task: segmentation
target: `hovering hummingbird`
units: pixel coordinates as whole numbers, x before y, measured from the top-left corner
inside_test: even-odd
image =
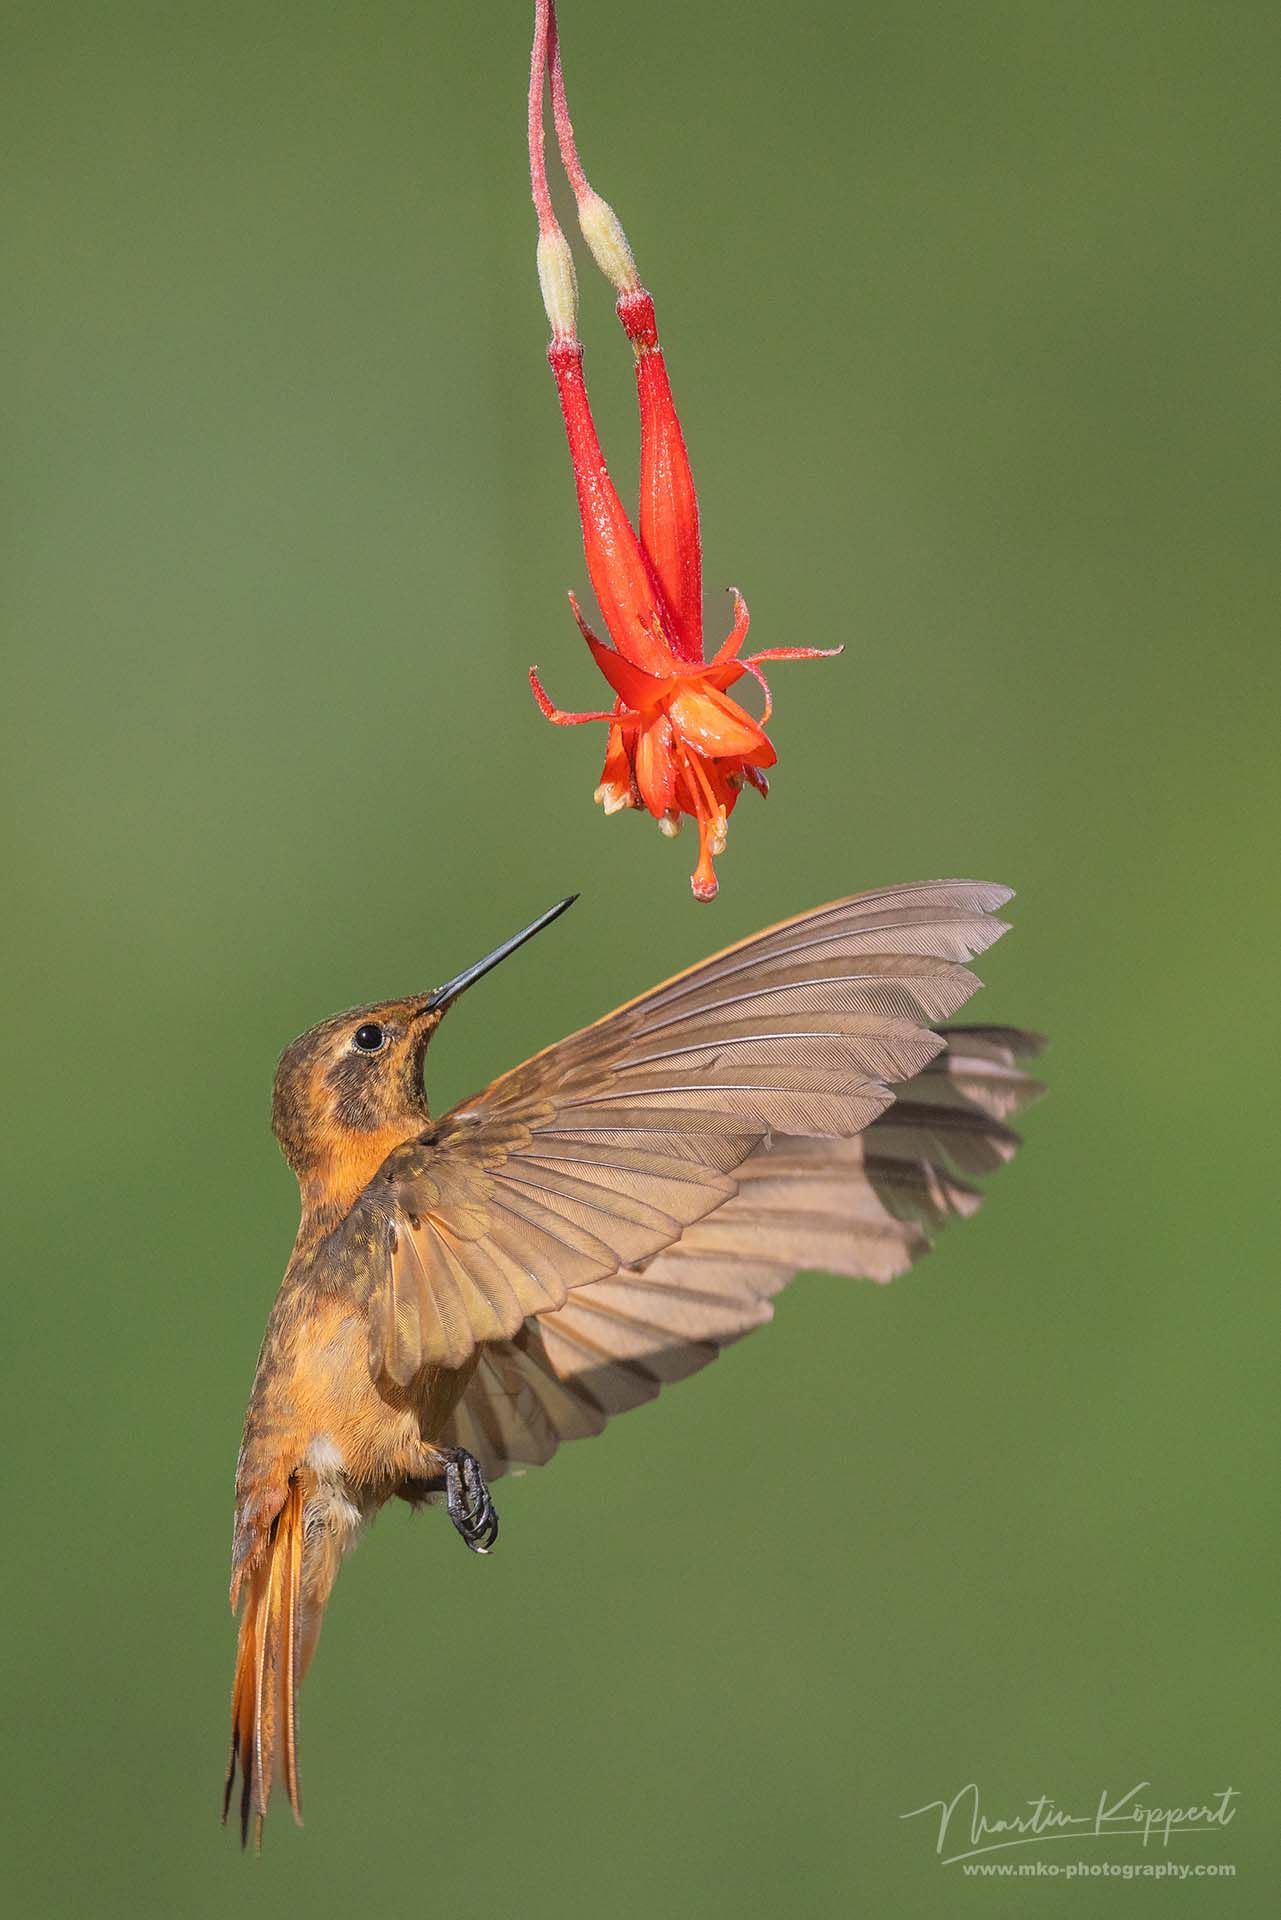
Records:
[[[443,987],[331,1017],[285,1049],[274,1081],[273,1130],[300,1184],[301,1226],[261,1347],[237,1471],[231,1603],[242,1597],[224,1819],[239,1775],[241,1838],[260,1833],[277,1772],[298,1818],[297,1695],[344,1552],[387,1500],[440,1503],[471,1550],[488,1553],[499,1532],[488,1483],[513,1463],[536,1464],[714,1359],[719,1349],[771,1317],[771,1299],[801,1267],[887,1282],[928,1249],[932,1230],[975,1209],[980,1197],[967,1178],[1007,1161],[1018,1143],[1007,1119],[1040,1089],[1017,1065],[1041,1043],[1014,1029],[945,1025],[979,985],[963,963],[1001,936],[1005,887],[941,880],[844,898],[762,932],[661,985],[504,1075],[436,1120],[423,1093],[423,1056],[445,1013],[464,991],[568,908],[566,899]]]

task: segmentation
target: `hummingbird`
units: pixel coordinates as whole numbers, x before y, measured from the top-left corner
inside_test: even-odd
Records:
[[[1009,1159],[1019,1142],[1008,1121],[1040,1089],[1020,1065],[1042,1042],[1016,1029],[951,1022],[980,983],[965,964],[1004,933],[1005,887],[953,880],[897,886],[836,901],[760,932],[639,996],[434,1118],[424,1088],[424,1055],[445,1014],[467,990],[561,915],[572,895],[439,988],[327,1018],[285,1049],[274,1080],[272,1128],[300,1187],[301,1225],[260,1349],[236,1474],[231,1607],[241,1606],[223,1820],[239,1785],[239,1830],[259,1844],[275,1779],[301,1821],[296,1701],[338,1570],[362,1529],[389,1500],[443,1507],[469,1549],[487,1555],[499,1536],[490,1483],[510,1466],[535,1464],[712,1361],[720,1350],[772,1316],[772,1298],[800,1268],[888,1282],[929,1248],[935,1230],[980,1204],[972,1179]]]

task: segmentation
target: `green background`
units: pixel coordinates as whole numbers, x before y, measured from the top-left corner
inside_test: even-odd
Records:
[[[760,645],[846,642],[840,663],[777,669],[776,789],[739,807],[714,908],[690,901],[692,844],[592,808],[601,738],[547,729],[523,682],[531,660],[566,705],[600,693],[562,596],[586,581],[536,289],[523,146],[526,5],[12,3],[3,26],[5,777],[17,839],[7,887],[8,1458],[6,1887],[21,1914],[920,1915],[1274,1910],[1274,1586],[1264,1579],[1277,1325],[1275,1082],[1277,699],[1272,622],[1275,8],[1245,4],[565,4],[569,78],[587,167],[623,216],[658,305],[700,488],[714,637],[741,583]],[[440,1519],[388,1512],[344,1572],[303,1706],[304,1834],[278,1814],[258,1865],[216,1823],[234,1629],[224,1606],[232,1468],[259,1335],[296,1221],[292,1184],[267,1131],[267,1092],[280,1046],[338,1006],[429,986],[573,887],[579,907],[453,1017],[428,1067],[439,1103],[711,948],[839,892],[957,871],[1018,886],[1018,932],[985,961],[981,1015],[1043,1025],[1053,1091],[981,1217],[890,1290],[806,1277],[767,1330],[690,1384],[502,1491],[503,1548],[472,1561]],[[903,1812],[975,1780],[995,1813],[1045,1793],[1074,1812],[1144,1779],[1163,1802],[1240,1791],[1235,1825],[1175,1843],[1172,1860],[1237,1862],[1239,1877],[1182,1889],[961,1881]],[[635,432],[628,357],[602,281],[583,273],[583,322],[602,432],[630,494]]]

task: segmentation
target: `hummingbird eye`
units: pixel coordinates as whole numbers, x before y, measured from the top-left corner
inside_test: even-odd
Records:
[[[386,1043],[386,1032],[380,1024],[371,1022],[362,1024],[353,1034],[353,1043],[357,1050],[369,1054],[379,1052]]]

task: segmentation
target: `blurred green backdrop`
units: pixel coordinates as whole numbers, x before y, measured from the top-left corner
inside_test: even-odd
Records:
[[[1202,1911],[1265,1912],[1275,1895],[1274,1590],[1262,1580],[1277,1312],[1271,1030],[1277,777],[1272,568],[1275,8],[1245,4],[745,4],[564,5],[570,81],[587,165],[624,217],[658,304],[702,495],[709,587],[741,582],[761,644],[847,642],[839,665],[777,672],[779,773],[770,803],[741,805],[714,909],[689,900],[690,846],[592,808],[600,739],[547,730],[524,686],[533,659],[568,705],[598,697],[563,595],[585,579],[536,286],[522,144],[527,5],[45,3],[10,6],[3,31],[5,756],[17,847],[8,882],[9,1464],[7,1885],[22,1914],[800,1915],[1167,1912],[1168,1888],[960,1881],[904,1811],[975,1780],[996,1812],[1046,1793],[1071,1809],[1146,1779],[1163,1801],[1241,1792],[1235,1826],[1172,1847],[1176,1861],[1236,1861],[1239,1875],[1184,1894]],[[215,1822],[234,1631],[224,1605],[232,1469],[258,1338],[295,1226],[293,1185],[267,1133],[267,1092],[279,1047],[338,1006],[431,984],[572,887],[575,914],[455,1015],[430,1063],[440,1102],[711,948],[837,892],[955,871],[1016,884],[1019,931],[987,961],[981,1013],[1045,1026],[1053,1091],[982,1216],[892,1290],[807,1277],[782,1299],[776,1325],[664,1400],[502,1491],[503,1550],[474,1563],[440,1520],[388,1513],[344,1573],[303,1705],[305,1834],[276,1817],[257,1866]],[[583,274],[590,377],[620,482],[635,476],[630,364],[602,282]],[[793,1443],[825,1469],[797,1478]]]

